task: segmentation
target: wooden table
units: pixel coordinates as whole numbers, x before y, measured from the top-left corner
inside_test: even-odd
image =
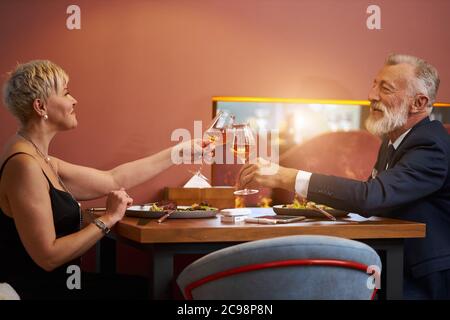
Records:
[[[292,235],[327,235],[359,240],[366,243],[381,253],[383,266],[381,284],[382,288],[379,292],[382,299],[401,299],[403,290],[403,239],[408,238],[418,238],[425,237],[425,224],[385,218],[373,217],[365,221],[351,221],[347,218],[341,218],[336,221],[318,220],[309,219],[301,222],[281,225],[244,224],[223,224],[219,218],[199,219],[169,219],[160,225],[153,219],[143,219],[126,217],[116,226],[113,236],[117,241],[121,241],[147,251],[151,256],[151,268],[149,272],[152,298],[157,299],[170,299],[171,285],[173,274],[173,259],[175,254],[205,254],[239,243],[268,238]],[[98,246],[97,265],[99,271],[115,271],[115,242],[109,237],[102,240]],[[252,208],[252,216],[274,214],[271,208]]]

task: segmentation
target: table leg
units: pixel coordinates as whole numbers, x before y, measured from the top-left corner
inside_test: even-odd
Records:
[[[158,244],[150,245],[149,249],[151,258],[151,267],[149,279],[150,283],[150,298],[152,299],[159,300],[172,299],[172,287],[174,256],[177,254],[207,254],[235,244],[237,243],[184,243],[182,244]]]
[[[96,272],[101,273],[107,273],[111,274],[116,272],[116,241],[113,239],[108,237],[104,237],[96,243]]]
[[[384,240],[377,240],[363,241],[376,250],[380,250],[383,251],[382,258],[383,270],[382,268],[381,289],[378,294],[380,299],[393,300],[399,300],[403,299],[403,265],[404,255],[403,248],[404,244],[403,239],[389,239]]]
[[[386,282],[390,285],[386,289],[386,300],[401,300],[403,297],[403,258],[404,260],[403,245],[399,246],[393,246],[388,250],[386,250]]]
[[[150,279],[149,277],[150,297],[151,299],[160,300],[166,300],[172,298],[171,291],[171,283],[173,275],[173,261],[174,255],[172,250],[164,248],[164,246],[155,245],[150,249],[151,253],[151,262]]]

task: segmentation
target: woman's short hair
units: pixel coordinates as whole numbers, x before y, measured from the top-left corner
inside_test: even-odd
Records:
[[[61,86],[65,85],[69,79],[67,73],[60,67],[51,61],[45,60],[33,60],[23,64],[18,64],[15,70],[10,73],[3,89],[3,96],[4,102],[7,108],[21,123],[26,124],[31,117],[33,112],[32,105],[35,99],[40,99],[46,102],[50,95],[54,92],[58,92]]]

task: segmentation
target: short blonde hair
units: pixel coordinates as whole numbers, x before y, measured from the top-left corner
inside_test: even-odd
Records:
[[[9,74],[9,77],[4,85],[3,92],[3,96],[4,102],[8,110],[23,124],[27,123],[31,117],[33,112],[32,104],[35,99],[42,99],[45,103],[52,93],[58,92],[60,86],[66,84],[69,79],[68,75],[62,68],[50,61],[46,60],[33,60],[23,64],[18,64],[15,70]]]

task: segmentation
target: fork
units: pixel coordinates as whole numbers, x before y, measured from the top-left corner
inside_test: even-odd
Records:
[[[165,221],[172,213],[176,211],[176,209],[171,209],[173,210],[170,210],[163,216],[159,219],[156,221],[159,223],[161,223]]]
[[[312,204],[309,205],[309,206],[314,209],[320,212],[330,219],[331,220],[336,221],[336,219],[333,215],[321,208],[316,205]]]

